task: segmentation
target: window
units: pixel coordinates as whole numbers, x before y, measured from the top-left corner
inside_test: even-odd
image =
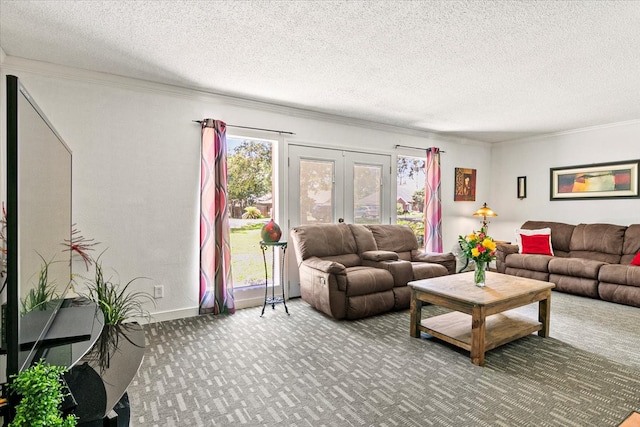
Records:
[[[412,228],[418,240],[420,248],[423,246],[424,236],[424,212],[425,190],[425,159],[399,155],[397,163],[397,198],[396,202],[397,214],[397,223],[407,225]]]
[[[227,136],[228,190],[230,221],[231,259],[233,283],[235,289],[252,286],[264,286],[265,275],[262,254],[259,244],[261,237],[260,232],[263,225],[271,218],[274,209],[273,196],[274,184],[272,167],[273,151],[275,145],[274,141],[232,136]]]

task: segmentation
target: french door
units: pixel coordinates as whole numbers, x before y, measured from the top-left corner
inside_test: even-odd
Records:
[[[342,222],[367,224],[376,223],[390,223],[391,218],[390,182],[391,178],[391,157],[387,155],[374,154],[343,150],[319,148],[297,145],[289,145],[288,154],[289,159],[288,186],[289,227],[305,224]],[[288,267],[289,296],[300,296],[298,272],[294,251],[290,249]]]

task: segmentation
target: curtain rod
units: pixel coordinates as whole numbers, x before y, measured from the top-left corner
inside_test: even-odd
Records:
[[[428,148],[424,148],[416,147],[401,145],[395,145],[395,149],[402,147],[403,148],[407,148],[412,149],[425,151],[429,149]],[[439,153],[446,153],[445,151],[441,150],[439,150]]]
[[[226,124],[227,127],[232,127],[246,129],[263,131],[277,133],[282,134],[295,135],[295,133],[286,131],[268,129],[251,127],[236,125]],[[194,120],[192,121],[197,123],[202,124],[203,120]]]

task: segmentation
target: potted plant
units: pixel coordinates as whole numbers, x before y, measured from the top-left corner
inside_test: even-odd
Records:
[[[87,297],[96,303],[103,313],[106,325],[116,325],[134,317],[139,317],[150,318],[149,312],[144,307],[144,302],[149,302],[155,306],[155,300],[148,294],[144,292],[129,292],[128,290],[132,283],[142,277],[134,278],[122,286],[118,283],[114,282],[110,279],[105,278],[100,257],[94,261],[95,271],[94,279],[84,282],[88,289],[88,293]]]
[[[150,319],[150,314],[144,307],[144,302],[149,302],[155,306],[155,300],[148,294],[144,292],[130,292],[129,288],[133,282],[141,278],[140,276],[129,281],[123,286],[109,278],[105,278],[100,256],[95,260],[91,261],[95,269],[94,279],[88,279],[84,282],[88,290],[87,298],[95,302],[104,314],[105,326],[96,344],[86,356],[87,360],[92,360],[95,368],[101,371],[109,367],[111,358],[114,352],[118,350],[119,340],[125,330],[139,327],[138,323],[124,323],[133,318],[143,318]]]
[[[50,365],[42,360],[16,375],[12,376],[12,381],[9,386],[12,392],[17,394],[20,399],[16,407],[16,413],[9,427],[27,427],[36,426],[51,427],[56,426],[67,427],[76,426],[77,422],[75,415],[71,414],[64,416],[60,407],[67,394],[60,375],[67,371],[65,367]]]
[[[46,261],[41,257],[43,263],[38,275],[38,281],[35,287],[31,288],[23,300],[21,300],[21,313],[22,315],[35,310],[45,310],[49,307],[49,303],[54,299],[59,298],[56,292],[56,287],[55,282],[49,283],[48,276],[48,271],[52,261]]]

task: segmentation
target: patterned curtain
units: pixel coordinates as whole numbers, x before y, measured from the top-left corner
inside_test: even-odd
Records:
[[[201,156],[200,237],[200,314],[206,314],[235,313],[230,254],[230,233],[227,194],[226,124],[220,120],[206,119],[202,122]]]
[[[441,223],[442,219],[441,204],[441,180],[440,157],[440,148],[432,147],[427,150],[425,169],[425,203],[424,207],[425,227],[425,233],[424,240],[426,252],[433,252],[442,253],[443,249]]]

